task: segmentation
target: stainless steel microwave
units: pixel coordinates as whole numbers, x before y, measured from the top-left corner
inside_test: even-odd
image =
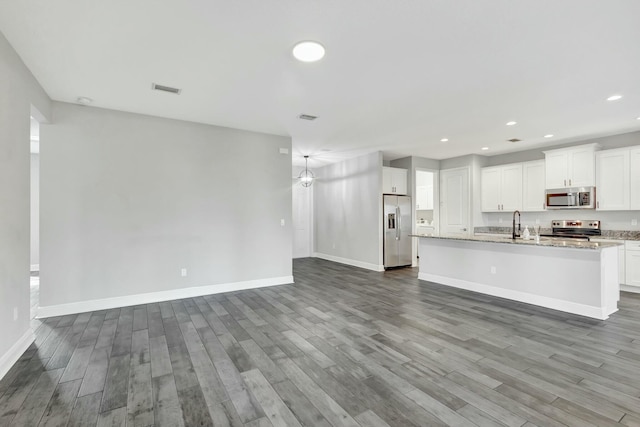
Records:
[[[546,190],[546,205],[547,209],[595,209],[596,205],[596,194],[595,187],[582,187],[578,188],[573,188],[551,189]]]

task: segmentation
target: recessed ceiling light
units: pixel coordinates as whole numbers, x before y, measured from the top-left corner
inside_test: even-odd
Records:
[[[76,101],[78,104],[85,105],[85,106],[90,104],[94,101],[90,98],[81,96],[76,99]]]
[[[480,149],[484,151],[489,150],[489,147],[483,147]]]
[[[640,116],[636,118],[638,119],[636,120],[640,120]]]
[[[510,121],[505,124],[508,126],[513,126],[517,124],[517,122],[515,121]]]
[[[450,140],[447,138],[443,138],[439,141],[443,142],[447,142]]]
[[[607,101],[614,101],[618,100],[622,98],[622,95],[613,95],[609,97],[608,96]]]
[[[320,43],[313,41],[303,41],[296,44],[293,49],[293,54],[296,59],[302,62],[314,62],[319,60],[323,58],[325,54],[325,48]]]
[[[555,135],[551,134],[548,134],[544,135],[544,138],[551,138]]]

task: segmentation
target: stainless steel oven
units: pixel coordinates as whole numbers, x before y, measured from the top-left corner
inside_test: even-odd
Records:
[[[546,205],[547,209],[595,209],[595,198],[596,196],[595,187],[582,187],[578,188],[572,188],[554,189],[546,190]]]

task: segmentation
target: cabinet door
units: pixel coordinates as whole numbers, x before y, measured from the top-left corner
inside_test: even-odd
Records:
[[[434,208],[434,193],[433,188],[434,190],[433,184],[431,184],[426,186],[426,201],[424,209],[429,210],[433,210]]]
[[[640,148],[635,148],[630,151],[630,210],[640,210]]]
[[[569,152],[568,164],[569,168],[568,177],[568,187],[580,187],[595,186],[595,160],[593,147],[586,148],[573,150]]]
[[[557,153],[550,153],[545,155],[545,173],[546,189],[553,189],[567,187],[568,156],[567,152],[559,152]]]
[[[501,168],[483,168],[481,174],[481,203],[482,211],[487,212],[495,212],[500,211],[501,203],[500,197],[501,175]]]
[[[625,285],[640,286],[640,250],[632,250],[626,249],[626,275]]]
[[[392,168],[392,181],[394,189],[395,194],[403,195],[407,195],[407,170],[398,168]]]
[[[516,164],[514,165],[505,166],[501,168],[501,210],[509,211],[520,210],[522,209],[522,164]]]
[[[523,190],[522,211],[545,211],[545,161],[536,161],[534,162],[528,162],[523,164]]]
[[[390,194],[394,193],[393,184],[392,168],[388,167],[383,167],[383,188],[382,192],[385,194]]]
[[[626,274],[625,270],[626,260],[626,252],[625,247],[626,246],[622,245],[619,247],[618,254],[618,267],[619,283],[622,284],[626,284]]]
[[[596,161],[597,179],[596,192],[597,210],[629,210],[629,150],[610,150],[596,153]]]
[[[424,186],[416,186],[416,210],[425,210],[427,209],[426,204],[427,206],[427,190],[426,186],[422,185]]]

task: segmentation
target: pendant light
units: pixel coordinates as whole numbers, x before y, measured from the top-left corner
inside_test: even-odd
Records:
[[[308,168],[308,160],[309,156],[305,154],[304,159],[305,157],[305,169],[300,172],[299,176],[300,182],[303,187],[308,187],[312,185],[314,178],[315,178],[313,174]]]

